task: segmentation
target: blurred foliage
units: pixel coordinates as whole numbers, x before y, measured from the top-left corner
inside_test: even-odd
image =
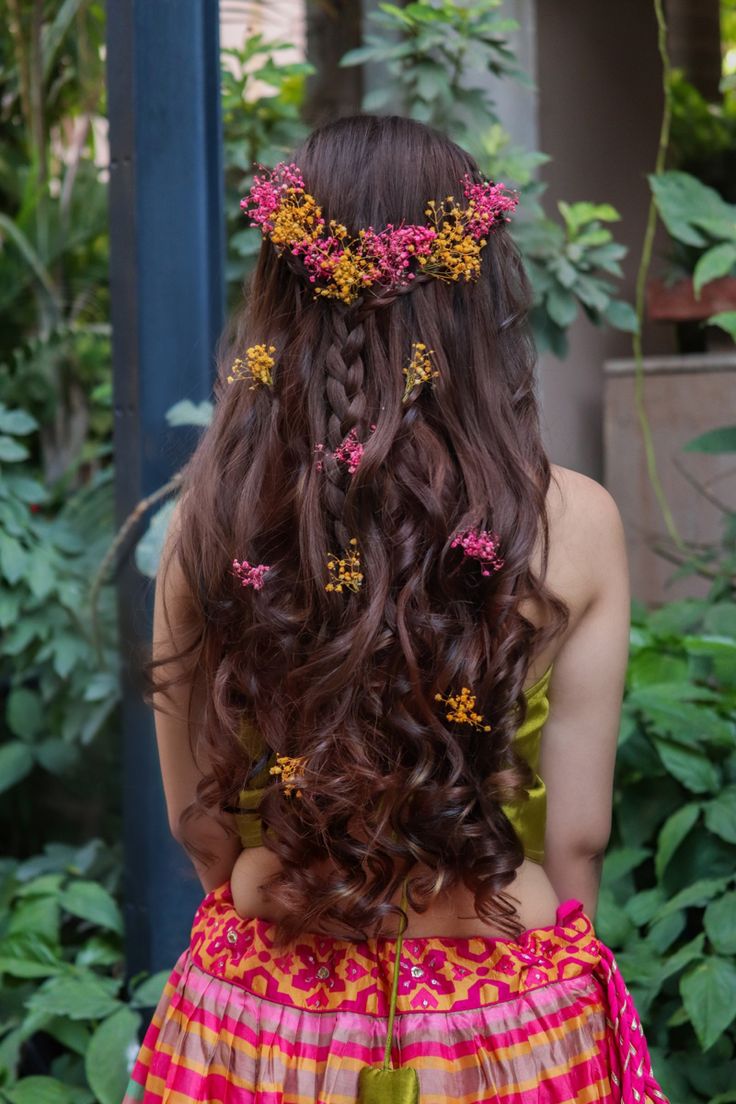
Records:
[[[736,274],[736,205],[727,203],[717,192],[690,174],[678,171],[669,171],[649,177],[659,215],[672,238],[681,247],[680,258],[683,265],[692,272],[695,294],[699,295],[704,285],[717,278]],[[707,320],[708,324],[719,326],[736,339],[736,309],[716,314]]]
[[[564,356],[567,350],[567,333],[581,309],[591,322],[631,332],[637,327],[632,305],[617,299],[615,286],[608,277],[621,278],[620,261],[626,252],[604,224],[620,217],[609,204],[559,203],[562,224],[545,215],[540,199],[546,187],[535,178],[534,170],[549,158],[540,152],[515,149],[498,117],[492,79],[513,80],[529,91],[534,86],[518,64],[512,39],[519,25],[501,13],[503,0],[479,0],[461,5],[445,0],[398,5],[383,3],[369,17],[370,27],[364,45],[343,57],[342,65],[373,64],[388,75],[365,97],[365,110],[393,107],[398,101],[406,114],[441,130],[473,154],[486,175],[519,188],[522,201],[509,227],[524,256],[536,295],[532,323],[538,348]]]
[[[601,937],[613,947],[646,1028],[655,1070],[673,1104],[715,1103],[736,1084],[736,925],[736,604],[733,586],[720,579],[706,600],[683,599],[650,613],[635,604],[616,778],[613,838],[606,859],[596,926]],[[736,534],[731,517],[731,565]]]
[[[305,82],[313,67],[306,62],[281,62],[278,55],[294,51],[290,43],[267,41],[260,33],[246,37],[242,48],[222,50],[222,100],[225,172],[225,203],[228,248],[226,275],[231,306],[242,296],[242,285],[262,244],[260,230],[245,225],[238,201],[251,186],[255,164],[274,164],[284,159],[307,133],[300,114],[305,92]]]

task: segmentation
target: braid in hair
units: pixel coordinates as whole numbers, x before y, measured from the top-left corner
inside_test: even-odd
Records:
[[[337,550],[345,548],[350,538],[344,520],[345,500],[350,476],[346,465],[336,459],[335,452],[353,429],[358,437],[365,431],[366,415],[366,397],[364,391],[364,375],[363,352],[365,333],[363,320],[350,317],[350,312],[338,307],[333,312],[333,339],[325,358],[325,393],[328,415],[326,448],[323,459],[325,479],[325,502],[332,521]]]

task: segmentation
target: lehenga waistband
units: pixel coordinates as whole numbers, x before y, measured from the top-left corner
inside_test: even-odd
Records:
[[[209,974],[277,1003],[313,1011],[346,1011],[385,1017],[389,1006],[395,938],[386,936],[359,942],[305,933],[287,947],[274,946],[275,924],[259,918],[242,918],[235,910],[228,882],[206,896],[194,919],[190,951],[194,963]],[[475,936],[461,938],[438,936],[403,939],[396,1013],[473,1010],[510,999],[537,988],[594,972],[601,959],[601,946],[580,901],[568,900],[558,906],[555,925],[526,930],[516,940]]]

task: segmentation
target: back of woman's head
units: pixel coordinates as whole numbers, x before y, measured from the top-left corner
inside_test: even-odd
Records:
[[[463,882],[474,892],[478,914],[513,929],[515,911],[503,892],[523,858],[522,846],[500,804],[523,798],[530,768],[513,752],[512,739],[526,709],[523,686],[532,653],[564,625],[566,608],[545,589],[547,534],[545,502],[551,471],[540,440],[534,385],[534,355],[526,321],[531,295],[518,253],[502,221],[482,249],[477,280],[437,279],[418,268],[416,279],[393,287],[370,286],[351,302],[319,294],[302,256],[265,238],[246,300],[222,341],[214,418],[188,468],[174,547],[192,594],[188,612],[193,641],[182,666],[206,684],[207,707],[194,739],[206,749],[213,773],[200,788],[198,808],[229,810],[262,762],[243,732],[256,732],[266,753],[298,760],[299,793],[274,778],[261,803],[265,842],[283,861],[269,892],[286,910],[280,936],[315,927],[358,935],[375,931],[404,872],[419,862],[421,875],[411,881],[411,904],[422,909],[444,888]],[[335,220],[356,237],[364,229],[426,223],[428,201],[463,200],[463,179],[482,180],[472,159],[448,139],[406,118],[355,117],[319,129],[293,158],[326,221]],[[233,361],[258,344],[271,370],[268,384],[232,371]],[[446,702],[466,688],[480,721],[465,722]],[[545,628],[536,628],[519,610],[520,601],[532,598],[547,612]],[[493,565],[478,555],[477,540],[492,535]],[[540,542],[542,577],[533,573],[530,557]],[[413,356],[424,375],[406,375]]]

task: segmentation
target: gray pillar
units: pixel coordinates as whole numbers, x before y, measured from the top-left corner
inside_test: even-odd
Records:
[[[161,486],[182,463],[190,443],[180,431],[167,431],[164,413],[178,398],[204,399],[210,392],[213,347],[222,324],[224,251],[217,0],[110,0],[107,7],[107,55],[110,134],[110,213],[117,517],[120,523],[141,498]],[[193,910],[202,893],[185,856],[170,837],[165,813],[151,716],[141,699],[140,671],[141,647],[150,640],[151,589],[128,561],[119,577],[119,609],[124,671],[123,758],[126,923],[129,971],[169,968],[187,941]]]

